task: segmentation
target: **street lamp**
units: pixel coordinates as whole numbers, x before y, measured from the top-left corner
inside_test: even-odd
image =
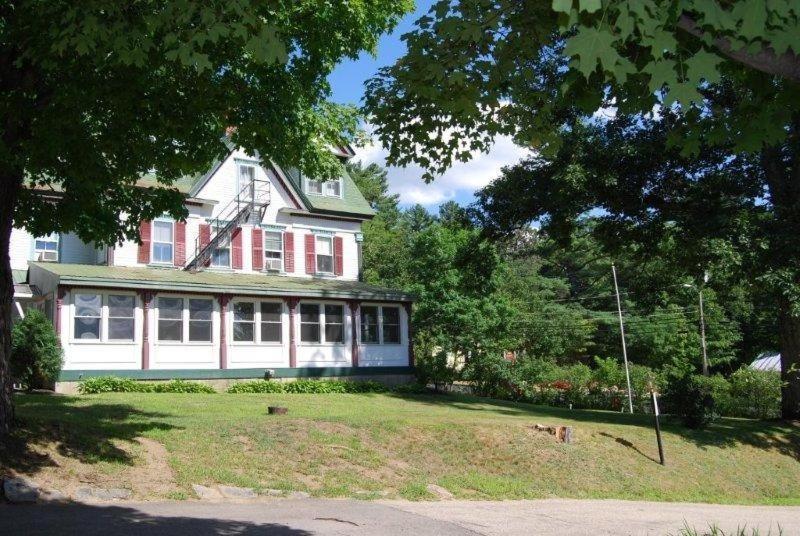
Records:
[[[701,332],[701,340],[703,363],[703,373],[705,376],[709,376],[709,368],[707,354],[707,350],[705,330],[704,310],[703,289],[693,284],[683,284],[683,287],[688,288],[693,288],[697,289],[699,297],[700,328]],[[707,273],[704,276],[704,284],[708,281],[709,277]]]

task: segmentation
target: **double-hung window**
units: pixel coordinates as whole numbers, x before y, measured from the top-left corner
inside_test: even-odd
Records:
[[[102,294],[81,294],[75,294],[74,299],[75,312],[74,317],[74,339],[97,340],[101,339],[102,306]]]
[[[158,297],[158,319],[157,332],[159,341],[180,342],[183,340],[183,299],[172,297]]]
[[[255,307],[253,302],[234,302],[233,307],[233,340],[236,342],[255,342]]]
[[[361,325],[361,342],[365,344],[399,344],[401,340],[400,315],[400,309],[396,306],[363,305],[360,307]]]
[[[73,339],[88,340],[101,340],[117,342],[124,341],[133,341],[135,337],[135,314],[136,300],[133,294],[76,293],[73,298],[74,308]]]
[[[274,231],[264,231],[264,257],[265,255],[264,269],[271,271],[281,271],[283,268],[283,233]]]
[[[322,182],[317,180],[307,179],[306,183],[306,187],[307,193],[314,195],[323,195],[323,189]]]
[[[58,248],[59,250],[59,235],[55,233],[43,237],[35,238],[34,245],[35,260],[50,261],[57,262],[59,259]]]
[[[211,262],[211,267],[231,268],[231,252],[229,239],[225,239],[212,251]]]
[[[329,180],[324,183],[325,195],[333,197],[341,197],[341,192],[342,188],[341,179],[337,179],[335,180]]]
[[[275,302],[262,302],[260,305],[260,342],[279,343],[282,341],[282,304]]]
[[[300,320],[301,342],[308,343],[325,343],[340,344],[344,342],[344,305],[311,303],[300,303]]]
[[[188,321],[188,340],[191,342],[212,342],[212,324],[213,302],[211,299],[196,299],[190,298],[188,301],[189,314]]]
[[[174,222],[162,220],[154,220],[152,227],[153,231],[152,242],[152,262],[157,263],[171,264],[173,260],[174,226]]]
[[[108,304],[108,323],[107,336],[108,340],[132,341],[134,339],[135,309],[135,297],[132,295],[113,295],[109,294],[107,298]]]
[[[256,167],[254,164],[241,162],[238,163],[237,186],[237,194],[241,199],[246,200],[251,199],[253,195],[254,183],[256,175]]]
[[[316,273],[333,273],[334,269],[333,242],[333,237],[324,235],[316,235],[316,242],[315,250],[316,258]]]

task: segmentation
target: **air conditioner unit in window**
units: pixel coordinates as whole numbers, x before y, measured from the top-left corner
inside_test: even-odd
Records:
[[[43,261],[58,262],[58,251],[43,251],[39,252],[38,261]]]
[[[265,259],[265,270],[270,271],[280,271],[282,267],[282,259]]]

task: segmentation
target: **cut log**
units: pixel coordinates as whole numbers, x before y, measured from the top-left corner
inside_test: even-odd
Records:
[[[283,415],[288,413],[288,407],[270,406],[268,408],[268,414],[273,415]]]

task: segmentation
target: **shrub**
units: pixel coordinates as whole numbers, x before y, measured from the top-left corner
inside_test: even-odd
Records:
[[[415,364],[415,369],[418,381],[424,385],[432,384],[436,393],[447,389],[458,377],[458,373],[454,366],[449,363],[447,352],[441,349],[428,352],[421,351],[416,353],[417,357]]]
[[[721,405],[720,414],[731,416],[750,417],[763,419],[780,417],[781,385],[780,373],[776,371],[755,370],[748,367],[743,367],[732,374],[729,379],[730,385],[729,395]]]
[[[226,393],[284,393],[283,384],[278,382],[267,380],[253,380],[255,381],[236,382],[227,389]]]
[[[12,377],[15,382],[23,384],[27,389],[51,387],[57,379],[63,364],[62,350],[53,326],[43,313],[34,309],[29,309],[24,318],[16,323],[13,327],[12,334],[10,364]]]
[[[420,383],[416,382],[401,384],[393,387],[392,391],[399,394],[424,394],[429,393],[429,389],[424,385]]]
[[[664,396],[664,400],[668,411],[680,418],[683,424],[689,428],[704,428],[715,416],[715,401],[723,399],[727,394],[729,387],[728,381],[719,375],[710,377],[688,373],[680,373],[676,372],[669,375]]]
[[[227,393],[275,393],[308,394],[349,393],[374,393],[385,392],[389,389],[383,384],[373,381],[354,382],[337,380],[321,380],[305,379],[292,382],[278,382],[267,380],[259,380],[235,383],[227,389]]]
[[[217,393],[215,389],[209,385],[197,382],[193,382],[177,379],[164,383],[160,383],[154,384],[152,392],[159,393],[197,393],[212,394]]]
[[[127,378],[122,378],[111,376],[105,376],[86,379],[80,383],[78,389],[81,394],[93,394],[113,392],[162,393],[203,393],[210,394],[217,393],[215,389],[208,385],[197,382],[192,382],[178,379],[163,383],[142,382]]]
[[[512,364],[500,355],[482,354],[476,354],[470,358],[463,372],[464,378],[472,383],[475,395],[495,398],[518,398],[514,385],[514,377],[511,370]]]

